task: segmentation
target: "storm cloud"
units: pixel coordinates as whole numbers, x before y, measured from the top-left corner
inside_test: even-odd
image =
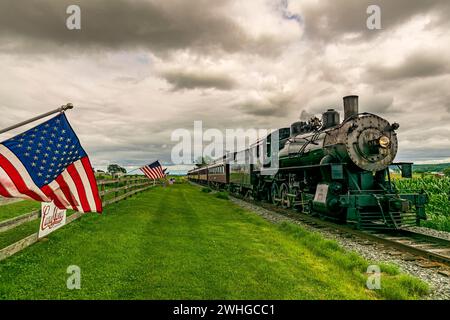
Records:
[[[311,40],[330,42],[337,42],[345,40],[345,36],[350,36],[351,41],[367,41],[367,38],[382,36],[387,36],[399,26],[421,16],[431,15],[433,24],[446,24],[450,11],[450,5],[448,1],[442,0],[413,1],[409,0],[376,0],[378,1],[366,0],[326,1],[307,1],[292,1],[292,5],[302,12],[305,18],[305,25],[306,33]],[[382,30],[374,32],[366,27],[367,15],[364,14],[370,5],[376,5],[380,7],[382,15]]]
[[[213,0],[119,0],[115,1],[97,0],[31,0],[21,1],[5,0],[0,2],[0,82],[0,127],[5,127],[72,101],[76,108],[67,114],[96,168],[103,168],[111,163],[118,163],[131,169],[154,159],[171,164],[172,132],[177,129],[193,130],[193,122],[201,120],[204,128],[256,128],[267,129],[285,127],[300,119],[304,120],[333,107],[343,115],[342,97],[351,94],[360,95],[360,111],[376,113],[392,122],[400,123],[398,160],[419,161],[450,161],[450,92],[450,35],[449,28],[450,2],[446,0],[376,0],[329,1],[325,0]],[[81,30],[66,29],[67,5],[79,5],[81,9]],[[366,26],[367,6],[380,5],[382,30],[369,30]],[[21,130],[2,135],[2,141]]]
[[[263,53],[272,52],[280,43],[276,37],[252,36],[227,13],[228,0],[217,0],[213,1],[203,0],[190,1],[178,0],[163,1],[151,0],[117,0],[113,1],[103,0],[62,0],[58,1],[46,0],[28,0],[24,2],[11,0],[0,1],[0,37],[3,49],[18,52],[46,52],[72,50],[82,51],[97,50],[148,49],[155,53],[163,54],[171,50],[185,49],[203,51],[221,50],[227,52],[245,51],[246,50]],[[82,30],[75,32],[66,28],[66,8],[70,5],[77,5],[81,8],[82,20]]]
[[[437,52],[415,52],[405,58],[402,62],[392,66],[376,65],[371,66],[367,69],[370,76],[377,80],[399,80],[417,78],[423,78],[444,75],[450,73],[450,59],[448,56],[436,51]]]
[[[213,88],[223,90],[229,90],[233,89],[236,85],[234,79],[229,76],[225,74],[215,73],[210,73],[202,71],[192,72],[194,71],[173,70],[169,71],[166,71],[161,74],[163,78],[169,82],[173,86],[173,90],[192,89],[200,89]]]

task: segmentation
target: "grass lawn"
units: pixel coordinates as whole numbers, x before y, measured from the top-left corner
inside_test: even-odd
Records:
[[[399,273],[397,269],[391,266],[382,265],[381,290],[369,290],[365,288],[367,262],[354,253],[346,253],[334,242],[325,240],[316,234],[307,232],[296,225],[285,223],[274,225],[226,200],[203,192],[197,188],[184,183],[164,188],[156,188],[125,201],[107,207],[103,215],[90,214],[59,230],[49,236],[49,241],[38,243],[16,255],[0,262],[0,299],[379,299],[401,299],[416,298],[427,292],[427,286],[416,279]],[[77,264],[81,269],[81,290],[68,290],[66,286],[66,267]]]
[[[28,200],[24,200],[19,202],[3,205],[0,206],[0,221],[2,221],[19,216],[24,214],[29,213],[40,208],[40,203],[35,201]]]

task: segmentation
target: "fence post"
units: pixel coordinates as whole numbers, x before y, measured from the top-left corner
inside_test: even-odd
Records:
[[[117,179],[114,185],[115,190],[114,193],[114,200],[116,200],[117,196],[118,198],[119,192],[117,189],[119,187],[120,179],[121,178],[117,178]]]
[[[104,193],[105,187],[106,186],[102,183],[100,183],[100,189],[99,191],[101,195],[100,198],[102,203],[102,207],[104,203],[104,197],[105,197],[103,193]]]
[[[128,195],[127,198],[131,198],[132,196],[132,194],[130,194],[129,195],[131,189],[133,185],[133,178],[130,178],[127,182],[127,186],[126,191]]]

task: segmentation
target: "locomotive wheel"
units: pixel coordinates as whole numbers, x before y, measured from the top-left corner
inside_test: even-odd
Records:
[[[252,190],[248,190],[245,192],[244,199],[250,200],[253,200],[254,199]]]
[[[268,186],[264,188],[264,200],[266,200],[269,204],[272,200],[271,195],[271,191],[270,186]]]
[[[341,214],[339,216],[338,223],[342,224],[346,224],[347,222],[347,214],[345,210],[343,210]]]
[[[254,200],[259,201],[263,200],[264,198],[263,194],[263,190],[262,189],[260,190],[254,190],[253,192],[253,196]]]
[[[264,183],[260,182],[257,187],[253,191],[253,195],[254,199],[258,201],[262,200],[266,200],[265,190],[264,185]]]
[[[290,208],[291,204],[291,203],[288,193],[289,195],[289,189],[287,185],[283,183],[281,186],[280,190],[280,194],[281,204],[282,208]]]
[[[271,193],[270,186],[264,185],[261,190],[261,192],[259,196],[261,201],[269,202],[270,204],[271,200]]]
[[[298,204],[301,199],[300,193],[299,189],[295,188],[292,191],[291,189],[291,194],[295,195],[291,198],[291,207],[294,209],[301,211],[303,211],[303,205],[299,204]]]
[[[280,203],[280,190],[278,185],[275,181],[272,185],[271,190],[271,199],[273,204],[275,205],[279,205]]]

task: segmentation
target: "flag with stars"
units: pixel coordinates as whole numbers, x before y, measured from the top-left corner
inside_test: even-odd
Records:
[[[156,161],[148,165],[146,165],[140,168],[140,169],[149,179],[154,180],[155,180],[166,177],[164,171],[159,161]]]
[[[31,199],[42,202],[49,202],[54,201],[55,205],[61,209],[71,209],[81,212],[102,212],[102,206],[93,169],[86,153],[82,147],[78,138],[69,123],[63,112],[57,116],[29,130],[10,139],[0,143],[0,195],[6,197]]]

